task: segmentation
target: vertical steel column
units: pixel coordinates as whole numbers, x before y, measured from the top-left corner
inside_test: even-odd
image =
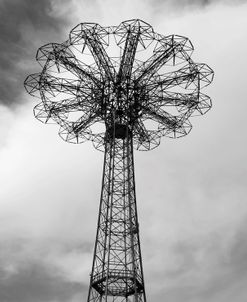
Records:
[[[133,152],[133,145],[131,133],[126,125],[124,136],[119,134],[115,124],[112,135],[108,135],[109,139],[106,139],[104,165],[101,196],[96,239],[88,298],[88,302],[95,301],[104,302],[146,302],[140,246],[138,222],[136,204]]]

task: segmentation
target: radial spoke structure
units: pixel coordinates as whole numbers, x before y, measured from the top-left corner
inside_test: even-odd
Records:
[[[43,123],[54,123],[60,125],[59,134],[65,141],[76,144],[91,140],[95,148],[105,152],[102,186],[97,231],[89,289],[88,302],[146,302],[136,204],[133,150],[152,150],[160,144],[161,137],[179,138],[188,134],[192,127],[190,118],[196,115],[204,115],[211,107],[211,98],[200,91],[213,81],[213,70],[205,63],[195,63],[191,57],[194,48],[188,38],[176,35],[165,36],[155,33],[151,25],[138,19],[123,21],[119,26],[102,27],[95,23],[81,23],[71,30],[68,40],[63,43],[49,43],[39,48],[36,58],[42,68],[42,72],[27,76],[24,84],[28,93],[41,99],[34,109],[34,116]]]

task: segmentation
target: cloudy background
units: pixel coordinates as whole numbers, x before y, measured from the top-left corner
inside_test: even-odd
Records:
[[[49,42],[62,42],[66,40],[70,29],[80,22],[97,22],[104,26],[119,24],[123,19],[140,18],[151,24],[157,32],[167,35],[175,33],[189,37],[196,48],[193,57],[196,62],[205,62],[216,71],[214,83],[203,92],[212,96],[213,108],[206,116],[193,118],[194,129],[187,137],[175,141],[164,138],[160,147],[153,151],[135,154],[138,210],[141,228],[141,241],[148,301],[191,302],[244,302],[247,297],[247,224],[246,180],[247,175],[245,122],[247,109],[246,101],[247,1],[179,0],[22,0],[0,0],[0,302],[86,302],[100,192],[103,154],[95,150],[90,143],[75,146],[64,142],[57,136],[58,126],[40,124],[33,116],[32,109],[37,102],[23,90],[23,81],[28,74],[41,71],[34,58],[38,47]]]

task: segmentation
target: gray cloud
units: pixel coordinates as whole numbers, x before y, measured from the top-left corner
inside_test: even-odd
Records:
[[[246,0],[164,0],[166,1],[158,0],[153,0],[154,3],[158,3],[166,5],[170,5],[174,7],[184,8],[199,7],[206,7],[210,5],[218,4],[218,3],[235,5],[245,3],[247,2]]]
[[[205,302],[229,302],[233,300],[239,302],[243,301],[246,296],[247,266],[246,259],[247,255],[246,230],[246,221],[245,219],[231,237],[226,233],[225,237],[220,234],[215,232],[199,238],[195,238],[190,240],[177,242],[172,248],[172,252],[177,264],[175,268],[164,272],[162,279],[168,282],[175,281],[171,286],[166,285],[166,289],[161,292],[163,299],[173,302],[180,301],[190,301],[194,302],[198,301]]]
[[[164,12],[166,16],[170,15],[174,16],[179,15],[183,15],[189,13],[201,10],[212,9],[220,5],[223,6],[235,6],[243,4],[246,4],[247,2],[246,0],[147,0],[150,5],[150,11],[151,9],[153,15],[157,18],[164,18]]]
[[[44,302],[57,301],[62,302],[75,301],[74,297],[77,297],[78,301],[83,300],[88,288],[81,282],[67,278],[63,271],[58,265],[52,264],[48,254],[48,249],[44,252],[45,247],[39,246],[33,246],[34,243],[29,240],[12,238],[12,240],[10,241],[1,242],[2,248],[0,258],[0,301],[9,302]],[[54,248],[51,244],[49,248]]]
[[[34,56],[38,47],[41,46],[40,43],[48,43],[50,39],[59,39],[62,31],[67,21],[66,17],[62,13],[58,14],[58,8],[55,4],[62,4],[64,0],[57,1],[45,0],[41,1],[23,0],[2,0],[0,3],[0,83],[0,104],[12,107],[16,104],[20,103],[20,95],[23,91],[23,82],[27,74],[35,70],[35,65]]]
[[[34,302],[52,301],[56,300],[62,302],[68,301],[73,298],[73,296],[80,294],[83,290],[83,286],[78,283],[73,283],[67,282],[63,279],[55,274],[56,272],[53,267],[47,267],[39,263],[27,263],[25,266],[21,267],[17,273],[9,277],[5,277],[5,275],[1,272],[0,285],[0,300],[6,302]]]

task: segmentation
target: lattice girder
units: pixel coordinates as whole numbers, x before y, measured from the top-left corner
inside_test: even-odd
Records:
[[[109,137],[105,146],[105,154],[103,178],[98,224],[89,293],[88,302],[93,301],[124,302],[135,301],[146,302],[140,247],[139,234],[139,227],[137,215],[135,189],[134,171],[133,150],[133,144],[130,129],[126,128],[126,133],[123,138],[115,138],[116,127],[114,127],[113,137]]]
[[[158,146],[162,136],[176,138],[188,134],[192,127],[189,120],[192,116],[205,114],[211,107],[211,101],[209,97],[201,93],[201,89],[211,83],[213,78],[213,71],[208,65],[194,62],[191,57],[193,46],[188,38],[176,35],[163,36],[155,32],[149,24],[137,19],[122,22],[119,26],[103,27],[96,23],[81,23],[72,29],[68,40],[63,43],[50,43],[43,46],[38,50],[36,58],[43,68],[40,74],[29,75],[25,82],[26,90],[32,95],[40,97],[43,104],[37,105],[34,111],[36,118],[45,123],[53,122],[60,125],[59,135],[65,140],[72,143],[80,143],[90,139],[97,149],[104,150],[105,134],[112,129],[110,120],[113,109],[119,114],[115,118],[124,131],[127,123],[132,125],[134,147],[140,150],[149,150]],[[152,120],[154,126],[150,127],[146,120]]]

